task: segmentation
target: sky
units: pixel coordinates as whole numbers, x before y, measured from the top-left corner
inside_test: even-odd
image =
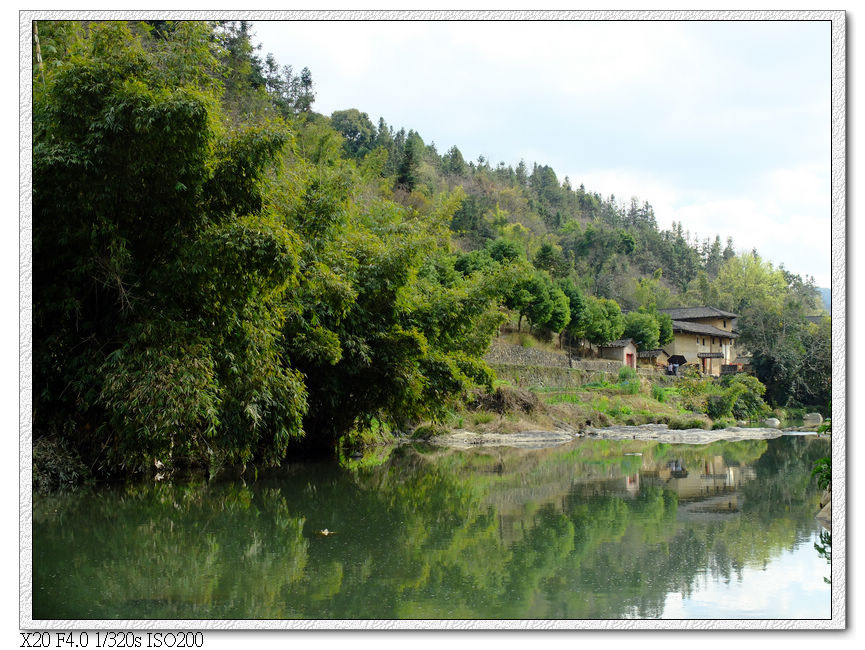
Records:
[[[472,22],[273,22],[253,22],[262,55],[271,52],[280,64],[310,68],[316,91],[315,111],[325,114],[353,107],[367,113],[375,124],[381,116],[395,128],[414,129],[442,154],[455,144],[469,161],[483,156],[493,164],[549,164],[560,178],[628,205],[632,196],[652,204],[660,228],[668,229],[675,220],[695,237],[731,237],[738,252],[756,249],[763,258],[828,287],[831,275],[830,238],[831,60],[829,23],[796,21]]]

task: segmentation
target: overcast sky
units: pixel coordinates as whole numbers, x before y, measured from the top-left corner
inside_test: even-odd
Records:
[[[831,77],[830,26],[829,22],[643,22],[254,22],[263,55],[271,51],[279,63],[311,69],[317,95],[314,110],[326,114],[355,106],[375,122],[382,116],[391,126],[417,130],[427,144],[434,141],[440,153],[457,144],[466,159],[516,164],[521,160],[551,165],[560,178],[627,203],[633,195],[652,204],[661,229],[678,220],[699,237],[732,236],[737,250],[756,248],[763,257],[828,287],[830,280],[830,83]]]

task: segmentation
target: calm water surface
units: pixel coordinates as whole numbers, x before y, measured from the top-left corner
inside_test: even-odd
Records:
[[[814,460],[829,453],[827,440],[800,436],[768,440],[692,446],[633,441],[580,440],[565,446],[537,450],[490,448],[465,451],[403,446],[344,464],[298,464],[257,480],[138,484],[33,498],[33,618],[38,619],[245,619],[550,618],[573,619],[663,618],[830,618],[829,563],[814,549],[822,531],[815,518],[819,496],[809,473]]]

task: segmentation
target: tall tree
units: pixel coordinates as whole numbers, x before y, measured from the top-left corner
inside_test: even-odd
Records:
[[[423,157],[424,145],[423,141],[417,133],[413,131],[409,131],[405,141],[404,149],[399,167],[397,171],[397,183],[409,191],[413,189],[418,182],[420,165]]]
[[[332,113],[331,118],[331,126],[344,137],[343,145],[346,155],[353,158],[362,158],[375,147],[376,129],[366,113],[362,113],[357,109],[353,108]]]
[[[655,349],[658,347],[660,338],[660,328],[658,322],[651,314],[643,312],[634,311],[627,313],[624,317],[624,324],[623,337],[632,338],[640,351]]]

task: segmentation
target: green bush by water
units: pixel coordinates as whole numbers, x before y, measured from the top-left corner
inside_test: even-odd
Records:
[[[477,412],[472,417],[473,423],[476,425],[481,424],[485,424],[490,422],[495,418],[495,414],[488,412]]]
[[[827,456],[820,459],[816,462],[812,471],[812,476],[816,478],[818,487],[825,490],[831,482],[831,458]]]

